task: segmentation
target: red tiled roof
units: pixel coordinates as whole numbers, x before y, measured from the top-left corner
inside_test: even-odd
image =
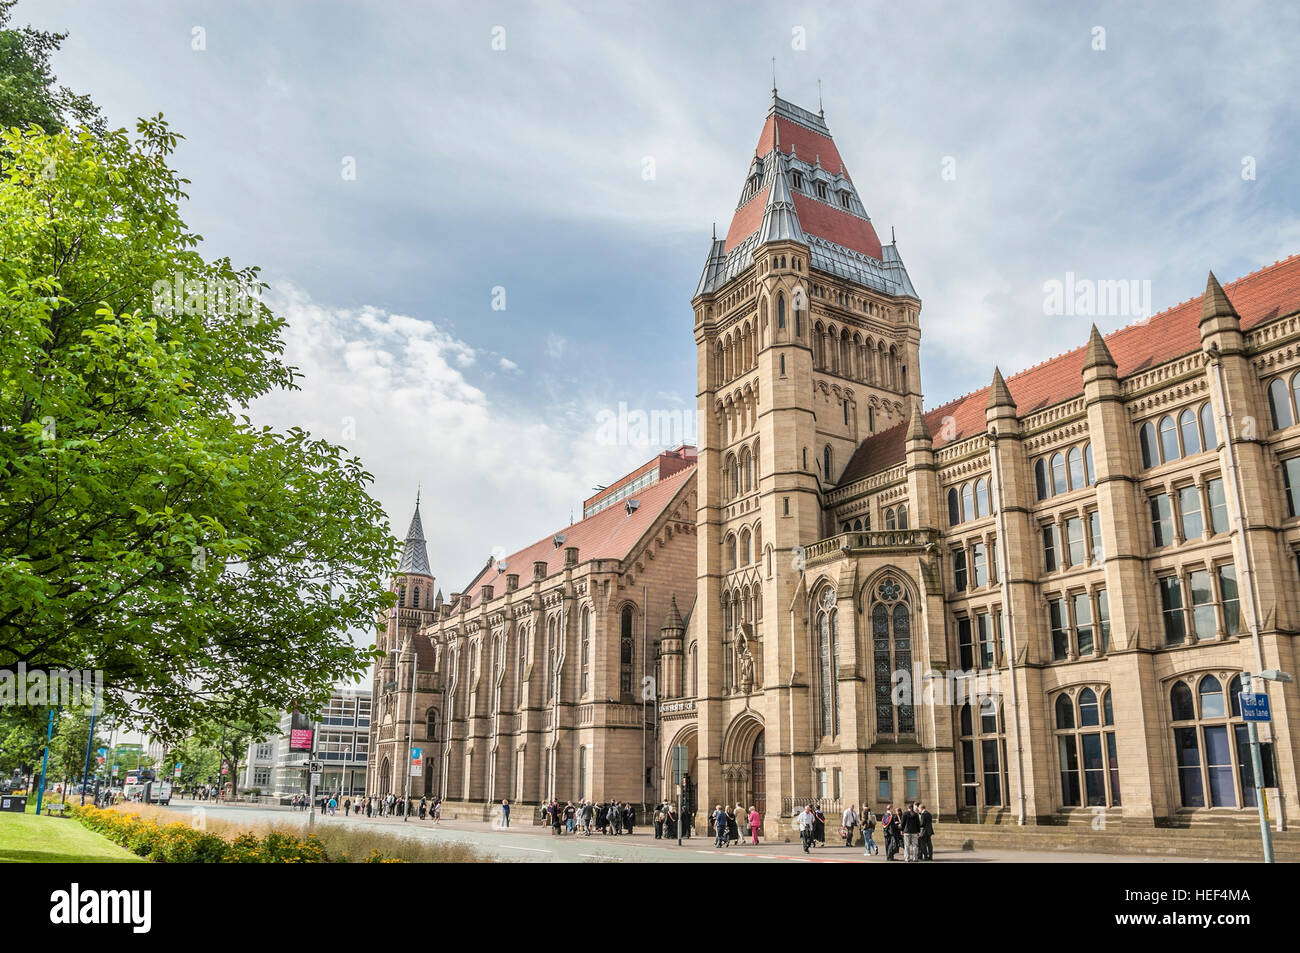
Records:
[[[868,256],[878,261],[882,260],[883,252],[881,243],[871,223],[846,211],[795,192],[793,196],[797,217],[805,233],[818,236]]]
[[[833,175],[842,171],[847,179],[847,171],[832,139],[784,117],[769,114],[766,120],[755,150],[755,155],[764,156],[772,150],[775,144],[773,133],[773,123],[777,124],[780,151],[786,154],[795,153],[799,159],[810,163],[820,159],[821,166]]]
[[[1123,378],[1200,348],[1199,323],[1203,293],[1140,323],[1121,328],[1103,338]],[[1300,310],[1300,255],[1294,255],[1223,286],[1240,319],[1244,331],[1273,319]],[[1021,417],[1082,394],[1082,375],[1086,344],[1005,379]],[[985,431],[988,386],[924,413],[935,449]],[[859,445],[840,479],[841,486],[904,461],[906,422],[867,438]],[[953,418],[950,426],[943,425],[946,417]]]
[[[763,188],[735,213],[726,237],[725,251],[729,252],[736,246],[758,230],[762,223],[769,188]]]
[[[685,469],[653,484],[634,497],[640,504],[630,516],[623,505],[611,506],[581,521],[565,527],[506,557],[507,570],[499,574],[494,568],[476,578],[471,596],[471,608],[481,604],[481,584],[494,585],[494,597],[505,593],[505,574],[519,574],[521,588],[532,582],[534,561],[547,561],[547,577],[560,571],[564,564],[564,549],[577,546],[580,563],[595,559],[625,559],[672,501],[676,494],[693,475],[696,467],[693,463]],[[553,544],[556,533],[565,535],[565,542],[558,547]]]

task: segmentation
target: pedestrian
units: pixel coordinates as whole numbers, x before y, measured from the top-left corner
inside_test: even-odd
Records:
[[[433,811],[433,819],[435,824],[439,824],[442,806],[441,798],[436,798],[434,802]]]
[[[510,805],[508,799],[503,798],[501,804],[501,823],[503,828],[509,828],[510,824]]]
[[[920,828],[919,845],[921,861],[933,861],[933,850],[932,839],[934,831],[932,814],[924,804],[919,805]]]
[[[739,844],[740,840],[739,831],[739,823],[740,819],[737,815],[737,810],[730,808],[726,811],[728,823],[728,846]]]
[[[337,805],[337,799],[332,795],[327,802],[328,812],[329,816],[334,816]]]
[[[920,818],[913,804],[908,804],[901,820],[901,827],[904,840],[904,861],[910,863],[918,860],[918,839],[920,831]]]
[[[576,832],[577,814],[577,810],[572,801],[567,801],[564,811],[564,820],[566,832],[571,834]]]
[[[751,805],[749,809],[747,820],[748,829],[752,838],[752,844],[757,846],[761,824],[761,817],[755,806]]]
[[[594,805],[590,799],[586,799],[583,803],[581,813],[584,836],[591,836],[593,827]]]
[[[736,820],[738,831],[737,843],[739,843],[742,835],[747,838],[749,834],[748,826],[748,812],[744,810],[743,806],[738,802],[734,808],[734,816]]]
[[[345,812],[345,818],[350,817],[350,812],[352,805],[352,801],[350,797],[346,797],[343,804]]]
[[[810,853],[810,848],[814,842],[816,818],[811,804],[808,804],[798,817],[797,822],[801,838],[804,853]]]
[[[658,840],[662,839],[664,826],[665,814],[664,807],[666,806],[662,803],[657,806],[653,816],[654,834],[654,839]]]
[[[426,819],[427,813],[427,800],[425,796],[422,796],[419,803],[418,812],[418,818],[422,821]]]
[[[887,861],[893,861],[898,848],[901,835],[899,820],[894,811],[894,806],[890,803],[881,819],[883,837],[885,842],[885,852]]]
[[[844,847],[851,847],[853,842],[855,831],[858,824],[858,816],[854,805],[850,804],[848,808],[842,813],[842,826],[841,835],[844,839]]]
[[[726,847],[729,839],[729,833],[726,813],[721,804],[717,804],[711,818],[713,822],[716,832],[715,847]]]
[[[635,821],[635,811],[630,802],[624,804],[623,820],[625,833],[630,834],[634,833]]]
[[[825,847],[825,816],[819,805],[814,805],[813,810],[815,819],[814,830],[814,838],[818,846]]]
[[[864,855],[868,856],[879,854],[879,849],[874,840],[874,835],[877,819],[873,812],[865,806],[861,818],[864,840]]]
[[[617,836],[621,834],[621,813],[617,802],[610,802],[607,811],[607,819],[613,835]]]

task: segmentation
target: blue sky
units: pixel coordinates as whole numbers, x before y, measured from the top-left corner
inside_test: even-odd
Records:
[[[878,233],[887,241],[891,226],[922,302],[922,375],[928,407],[987,384],[995,362],[1010,374],[1084,342],[1092,319],[1105,331],[1132,322],[1132,315],[1051,317],[1044,313],[1044,282],[1077,278],[1149,280],[1157,311],[1200,293],[1209,267],[1225,282],[1300,250],[1298,8],[1264,4],[850,4],[746,3],[545,4],[102,2],[21,2],[14,20],[71,33],[55,63],[61,81],[94,97],[115,126],[162,111],[185,139],[175,162],[193,182],[186,217],[211,254],[262,267],[289,322],[289,359],[307,375],[303,391],[262,401],[256,415],[279,426],[302,425],[363,455],[397,532],[404,532],[419,482],[432,564],[445,593],[460,588],[492,552],[508,553],[564,525],[583,497],[656,453],[656,447],[608,446],[596,438],[602,409],[694,410],[695,358],[690,303],[715,219],[725,232],[770,99],[772,56],[782,97],[816,110],[820,78],[827,121]],[[492,309],[496,287],[505,288],[505,310]]]

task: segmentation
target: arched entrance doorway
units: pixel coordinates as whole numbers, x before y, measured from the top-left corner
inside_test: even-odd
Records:
[[[675,789],[683,772],[691,774],[692,785],[696,783],[695,768],[698,755],[698,731],[693,725],[681,730],[667,747],[664,754],[663,769],[661,774],[663,790],[660,796],[670,800],[675,797]]]
[[[752,712],[747,711],[736,718],[726,733],[722,754],[723,800],[730,805],[739,803],[746,808],[752,805],[765,815],[765,764],[764,725]]]
[[[391,789],[391,768],[389,759],[385,756],[380,765],[378,781],[379,787],[379,797],[386,797]]]
[[[765,736],[765,732],[760,731],[754,741],[750,759],[750,798],[748,804],[754,806],[762,816],[766,816]]]

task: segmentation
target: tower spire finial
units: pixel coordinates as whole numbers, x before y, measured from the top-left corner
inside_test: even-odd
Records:
[[[777,90],[776,67],[775,58],[773,55],[772,60],[772,71],[773,83],[772,92],[774,105],[777,99]]]
[[[820,78],[818,78],[818,93],[819,115],[824,118],[824,110],[822,100],[822,86]]]

